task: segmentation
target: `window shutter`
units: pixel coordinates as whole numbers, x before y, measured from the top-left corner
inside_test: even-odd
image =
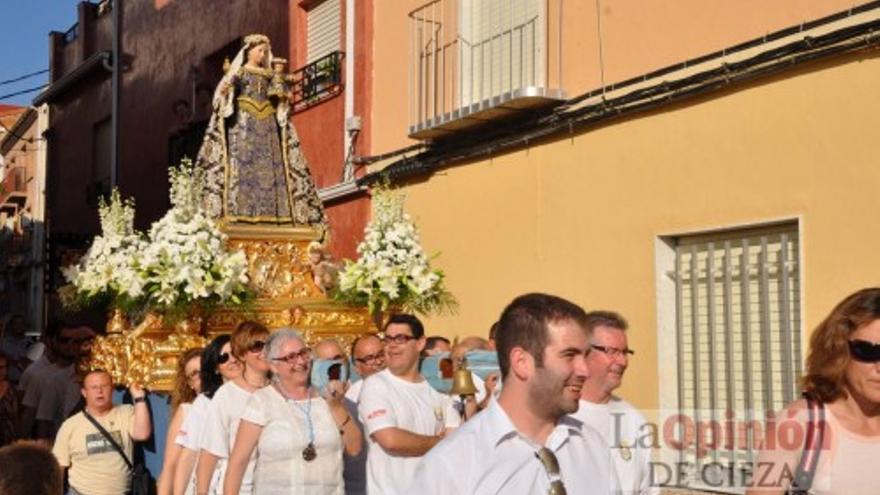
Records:
[[[340,0],[325,0],[310,9],[307,14],[307,63],[311,63],[333,52],[341,49],[341,13]]]

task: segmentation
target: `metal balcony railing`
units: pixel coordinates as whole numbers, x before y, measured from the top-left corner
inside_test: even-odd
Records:
[[[293,111],[300,111],[341,93],[343,89],[342,71],[344,56],[344,52],[334,51],[312,62],[293,72],[292,90],[293,94]]]
[[[409,130],[412,137],[431,138],[470,127],[479,123],[523,109],[552,104],[564,97],[561,86],[561,0],[434,0],[409,13]]]

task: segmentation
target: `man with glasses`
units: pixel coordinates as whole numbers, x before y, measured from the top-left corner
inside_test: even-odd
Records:
[[[503,387],[497,399],[490,402],[489,406],[440,443],[423,458],[409,492],[423,494],[478,493],[482,495],[523,495],[608,494],[617,488],[607,449],[598,433],[568,415],[577,410],[582,387],[589,374],[586,359],[591,352],[585,312],[579,306],[556,296],[534,293],[517,297],[504,310],[499,321],[496,342]]]
[[[410,490],[420,458],[443,438],[448,428],[458,427],[460,420],[450,398],[434,390],[421,375],[418,368],[420,354],[425,345],[423,324],[413,315],[399,314],[391,317],[384,329],[385,352],[387,368],[374,374],[365,380],[360,396],[359,415],[370,441],[367,464],[367,492],[371,495],[399,495],[417,493]]]
[[[572,416],[597,430],[604,438],[611,450],[611,459],[623,493],[629,495],[659,495],[659,488],[651,486],[650,473],[651,449],[639,438],[644,436],[642,427],[646,422],[645,418],[634,406],[612,393],[621,386],[624,374],[634,353],[628,346],[626,331],[628,327],[626,320],[619,314],[609,311],[594,311],[587,314],[587,325],[591,333],[590,343],[593,350],[587,358],[590,375],[583,386],[579,410]]]

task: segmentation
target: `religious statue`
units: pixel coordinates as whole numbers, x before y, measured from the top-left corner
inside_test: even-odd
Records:
[[[290,119],[290,77],[282,73],[285,59],[273,59],[269,40],[265,35],[255,34],[245,37],[243,46],[226,70],[214,93],[212,115],[195,165],[207,171],[202,204],[211,217],[234,223],[253,223],[318,227],[326,224],[326,217],[300,145],[297,133]]]

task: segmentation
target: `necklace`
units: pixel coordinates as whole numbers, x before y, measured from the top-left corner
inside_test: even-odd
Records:
[[[268,384],[268,380],[264,378],[262,382],[262,384],[256,385],[252,384],[244,373],[242,373],[241,377],[245,383],[249,386],[255,388],[253,389],[258,389],[262,388]]]
[[[304,409],[296,400],[291,398],[278,382],[277,386],[282,395],[290,401],[306,418],[309,438],[309,442],[302,452],[303,459],[307,462],[313,461],[317,456],[317,452],[314,444],[315,438],[315,434],[314,427],[310,413],[312,404],[311,389],[307,389],[308,400],[307,398],[307,405]]]

